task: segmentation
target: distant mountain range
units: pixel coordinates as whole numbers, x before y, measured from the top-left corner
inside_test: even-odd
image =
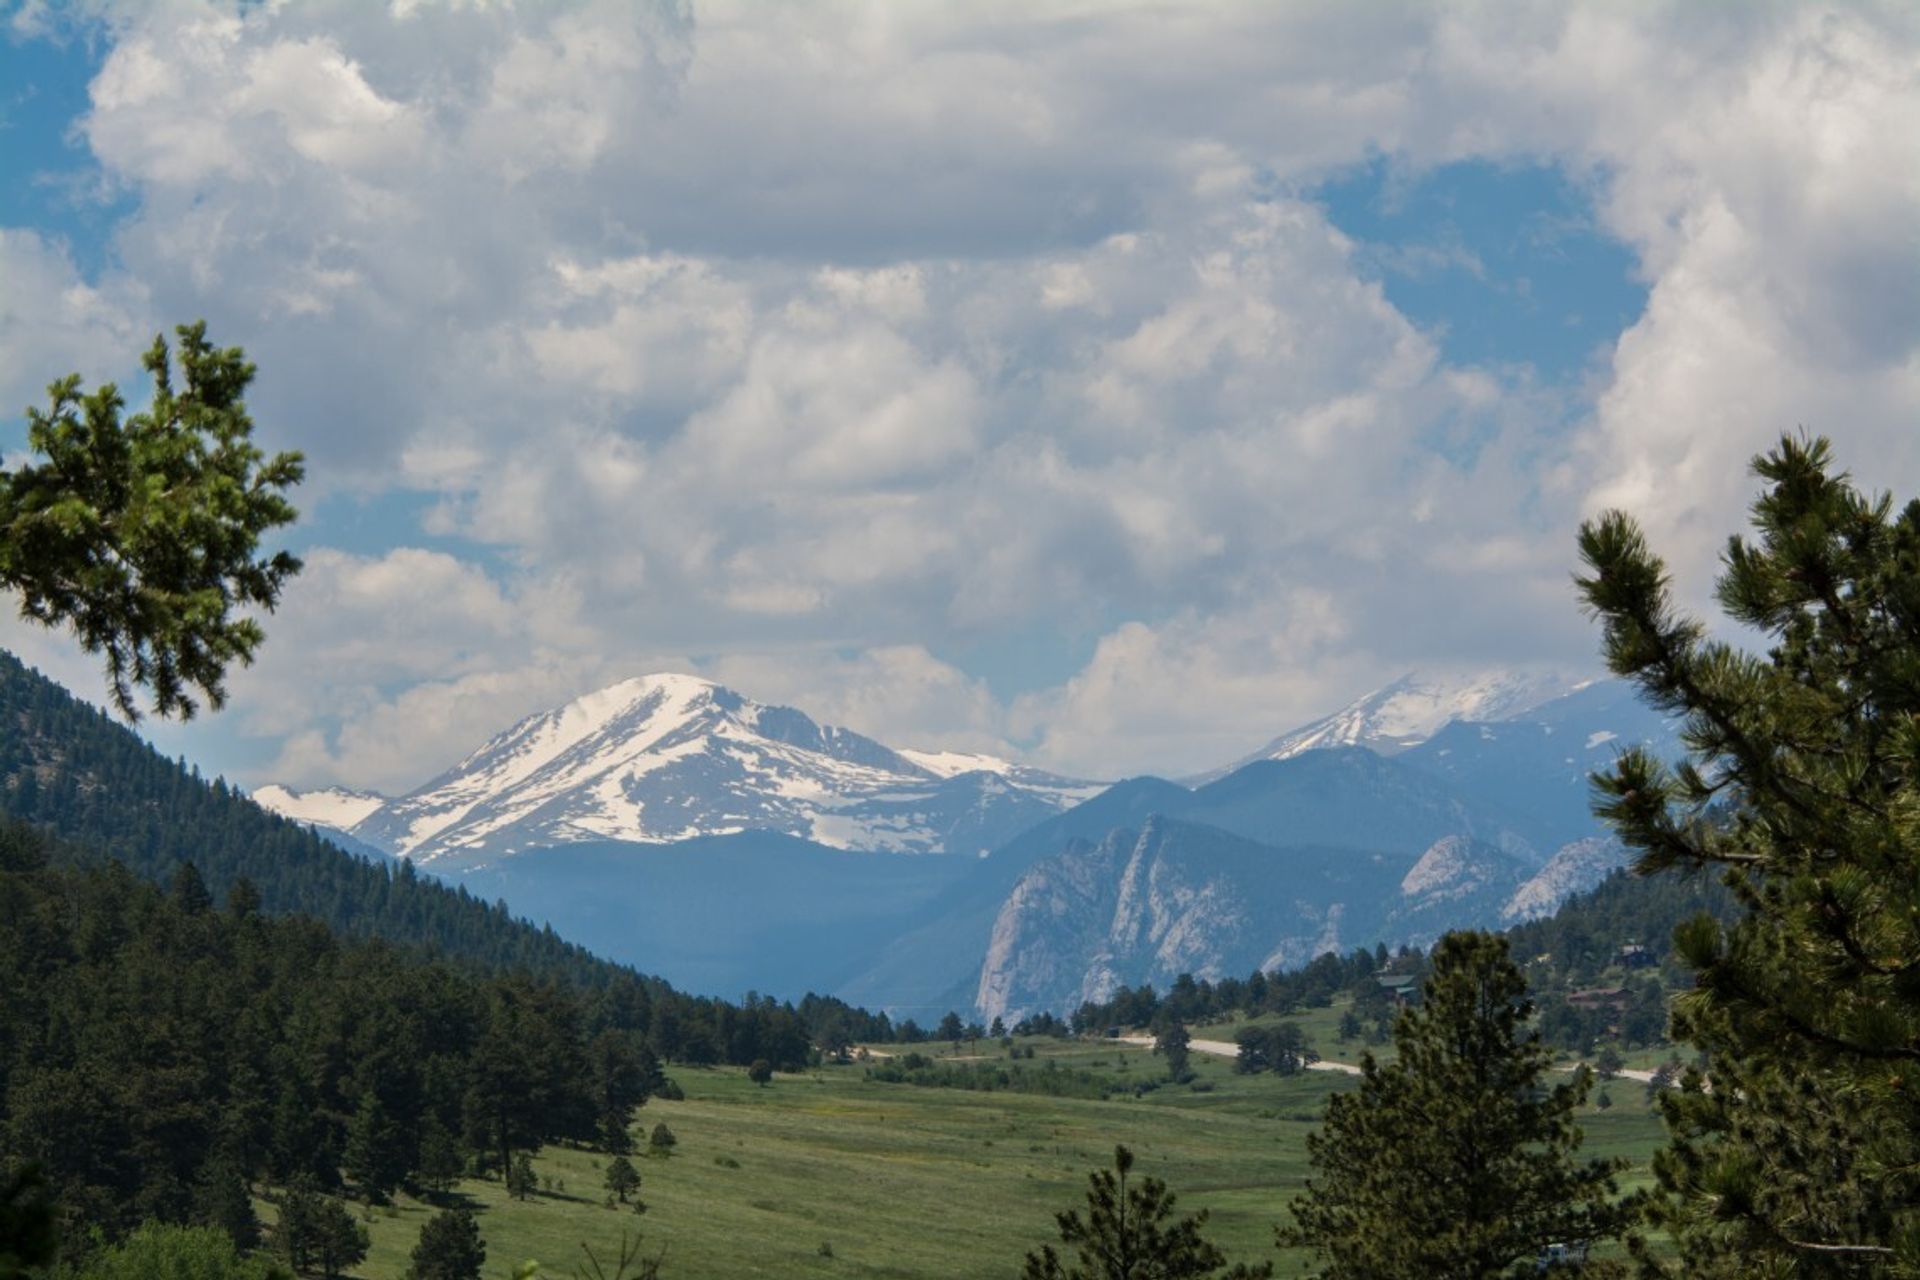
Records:
[[[688,675],[641,676],[521,721],[415,792],[391,799],[360,792],[260,788],[259,803],[359,846],[406,858],[551,923],[565,936],[690,986],[730,996],[750,988],[796,995],[810,988],[924,1020],[956,1007],[990,1019],[1103,999],[1117,986],[1297,964],[1328,948],[1429,941],[1449,927],[1501,925],[1545,914],[1625,861],[1587,811],[1587,775],[1629,741],[1675,753],[1673,730],[1619,683],[1526,672],[1485,672],[1457,678],[1410,675],[1188,784],[1142,777],[1103,787],[984,756],[900,750]]]
[[[1026,828],[1102,789],[984,755],[896,750],[849,730],[820,725],[799,710],[759,704],[715,683],[686,675],[656,674],[625,681],[521,721],[424,786],[398,799],[335,789],[305,793],[274,785],[254,793],[264,806],[437,870],[472,869],[533,849],[592,843],[662,844],[751,831],[791,835],[829,848],[898,853],[985,853]]]

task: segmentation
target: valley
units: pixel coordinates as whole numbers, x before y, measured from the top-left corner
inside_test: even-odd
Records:
[[[1133,1147],[1144,1171],[1167,1179],[1185,1211],[1207,1209],[1209,1234],[1235,1259],[1276,1259],[1279,1276],[1306,1275],[1305,1259],[1274,1250],[1271,1231],[1306,1174],[1304,1143],[1329,1095],[1348,1086],[1338,1073],[1240,1076],[1226,1062],[1195,1057],[1199,1084],[1106,1101],[872,1083],[859,1063],[779,1075],[763,1090],[727,1069],[675,1069],[685,1101],[650,1101],[638,1114],[639,1130],[665,1121],[679,1139],[671,1158],[637,1160],[647,1214],[601,1207],[604,1155],[563,1147],[543,1149],[534,1166],[555,1188],[523,1203],[508,1198],[497,1181],[464,1181],[457,1192],[478,1207],[492,1269],[527,1256],[571,1267],[585,1241],[604,1257],[626,1231],[643,1233],[649,1251],[665,1248],[669,1274],[680,1280],[728,1280],[732,1277],[849,1276],[909,1280],[1003,1277],[1016,1271],[1022,1253],[1051,1238],[1053,1211],[1079,1202],[1088,1171],[1107,1160],[1116,1141]],[[1636,1085],[1615,1087],[1615,1106],[1581,1113],[1590,1152],[1633,1160],[1622,1186],[1641,1187],[1661,1128]],[[1137,1046],[1023,1038],[1019,1043],[1065,1068],[1092,1068],[1122,1083],[1164,1076],[1157,1057]],[[374,1245],[362,1275],[398,1275],[429,1207],[404,1197],[368,1222]],[[955,1056],[946,1044],[918,1047],[943,1062]],[[990,1060],[1005,1054],[985,1044],[978,1052]]]

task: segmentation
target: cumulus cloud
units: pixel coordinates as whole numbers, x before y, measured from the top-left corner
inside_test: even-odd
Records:
[[[1592,647],[1566,587],[1575,524],[1605,504],[1642,511],[1695,595],[1747,495],[1743,458],[1797,423],[1835,434],[1843,458],[1878,485],[1920,486],[1911,412],[1920,388],[1920,181],[1903,150],[1920,127],[1920,22],[1906,6],[1224,6],[1127,8],[682,5],[183,4],[106,9],[111,44],[79,128],[108,183],[133,197],[108,278],[84,280],[55,241],[0,228],[0,390],[123,350],[150,318],[204,315],[261,364],[255,410],[269,445],[303,447],[313,464],[314,552],[258,668],[236,683],[236,717],[297,781],[418,782],[512,716],[634,670],[689,665],[879,735],[1034,752],[1056,767],[1092,774],[1200,769],[1411,665],[1578,659]],[[1322,178],[1381,156],[1405,175],[1464,160],[1557,166],[1593,194],[1595,224],[1633,249],[1650,301],[1583,386],[1544,385],[1522,366],[1464,368],[1387,300],[1375,271],[1462,259],[1446,242],[1354,246],[1313,198]],[[1040,629],[1086,658],[1017,698],[995,693],[994,673],[937,657]],[[377,555],[329,550],[328,498],[411,494],[428,513]]]
[[[88,388],[102,381],[123,381],[132,394],[130,374],[137,371],[138,354],[150,340],[142,291],[136,282],[117,276],[89,283],[77,269],[66,246],[27,229],[0,227],[0,405],[8,417],[26,404],[43,404],[46,384],[70,372],[82,372]]]

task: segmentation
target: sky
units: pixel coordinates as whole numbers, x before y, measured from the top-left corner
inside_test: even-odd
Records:
[[[1579,520],[1613,506],[1639,515],[1687,601],[1706,607],[1717,553],[1753,495],[1745,462],[1786,431],[1823,432],[1864,485],[1913,495],[1920,471],[1920,8],[1904,3],[1047,4],[615,3],[322,0],[299,4],[0,0],[0,455],[19,456],[25,407],[67,371],[145,395],[135,357],[159,330],[198,317],[260,366],[249,400],[261,443],[308,457],[291,544],[307,561],[220,714],[142,729],[161,749],[240,782],[410,789],[521,716],[642,671],[688,670],[901,746],[993,751],[1083,777],[1194,773],[1411,670],[1596,669],[1596,637],[1570,586]],[[0,643],[98,703],[98,663],[0,610]]]

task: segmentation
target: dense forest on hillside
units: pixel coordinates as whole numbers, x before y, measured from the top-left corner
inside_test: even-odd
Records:
[[[10,1157],[40,1165],[77,1241],[83,1225],[114,1236],[146,1220],[208,1222],[252,1242],[249,1185],[310,1185],[379,1200],[402,1184],[433,1189],[471,1170],[507,1171],[518,1154],[559,1139],[623,1151],[634,1108],[665,1084],[650,1041],[736,1060],[798,1065],[808,1059],[812,1034],[794,1009],[761,1000],[738,1006],[658,999],[636,978],[586,991],[530,974],[488,975],[373,939],[342,939],[314,919],[266,917],[244,879],[217,903],[189,863],[163,891],[118,865],[72,867],[40,833],[13,822],[0,830],[0,1133]]]
[[[223,781],[207,782],[186,765],[168,760],[122,726],[0,650],[0,811],[61,838],[55,857],[79,860],[115,859],[143,878],[162,882],[184,862],[193,861],[216,898],[243,877],[251,882],[268,914],[304,913],[345,933],[423,946],[495,970],[516,969],[598,986],[610,980],[615,969],[547,931],[513,920],[503,903],[488,904],[461,890],[417,877],[409,865],[377,863],[349,855],[298,825],[264,811]]]

